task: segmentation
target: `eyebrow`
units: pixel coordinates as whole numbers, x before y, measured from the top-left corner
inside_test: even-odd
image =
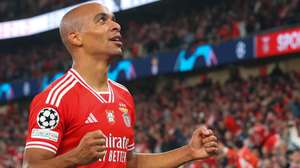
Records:
[[[93,19],[94,22],[97,22],[100,18],[104,17],[109,18],[111,15],[112,20],[115,21],[116,21],[115,15],[113,13],[112,15],[102,12],[97,14],[96,14]]]

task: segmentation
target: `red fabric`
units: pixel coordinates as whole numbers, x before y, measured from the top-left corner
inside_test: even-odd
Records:
[[[224,120],[225,120],[224,122],[226,127],[232,134],[236,134],[240,129],[240,127],[237,123],[234,117],[230,115],[229,115],[227,116],[226,116]]]
[[[208,168],[206,167],[213,168],[217,168],[217,162],[215,158],[212,157],[201,161],[196,161],[192,163],[189,167],[190,168]]]
[[[100,158],[97,162],[82,167],[86,168],[93,167],[112,167],[125,168],[127,163],[127,152],[134,150],[134,129],[135,115],[133,98],[125,87],[113,81],[108,80],[109,95],[104,98],[90,87],[80,76],[75,70],[71,69],[67,74],[53,83],[44,91],[35,97],[30,107],[29,124],[26,148],[38,148],[50,151],[60,155],[76,147],[79,143],[82,137],[88,132],[97,130],[101,130],[107,137],[106,142],[107,151],[103,162]],[[59,116],[58,124],[53,128],[44,129],[40,122],[41,120],[40,114],[44,113],[46,109]]]
[[[264,144],[263,146],[263,150],[268,153],[272,152],[278,144],[279,142],[279,136],[278,134],[274,134],[269,137],[268,138]]]
[[[235,38],[240,37],[240,23],[238,22],[233,22],[232,25],[232,37]]]
[[[259,167],[258,166],[259,159],[258,158],[258,157],[251,152],[249,148],[245,146],[245,148],[244,146],[241,150],[240,148],[239,155],[243,158],[255,168]]]
[[[256,168],[252,165],[255,164],[257,165],[258,161],[257,157],[255,160],[254,158],[251,153],[252,152],[245,150],[247,149],[243,149],[239,151],[232,149],[228,149],[227,154],[228,161],[228,165],[238,168]],[[248,160],[245,159],[248,158]],[[244,158],[245,157],[247,158]],[[254,163],[251,163],[252,162]]]
[[[255,124],[253,128],[252,129],[252,133],[251,131],[250,137],[253,143],[258,146],[261,145],[262,145],[266,138],[268,133],[267,130],[267,129],[264,125],[260,124]]]
[[[227,153],[228,165],[239,168],[241,168],[240,163],[239,165],[239,160],[240,156],[238,155],[238,151],[233,149],[228,149]]]
[[[228,40],[231,36],[230,28],[229,25],[224,24],[224,25],[220,27],[218,31],[218,35],[224,40]]]

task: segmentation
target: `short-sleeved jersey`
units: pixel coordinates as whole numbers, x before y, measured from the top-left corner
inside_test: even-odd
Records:
[[[66,74],[59,79],[55,81],[45,90],[36,96],[31,103],[30,110],[28,132],[25,149],[32,148],[38,148],[47,150],[60,155],[76,147],[79,143],[82,137],[88,132],[96,130],[101,130],[106,136],[106,143],[107,151],[104,157],[93,163],[82,167],[117,167],[119,168],[126,167],[127,156],[127,152],[134,150],[134,134],[135,112],[133,98],[126,88],[122,85],[108,79],[108,91],[104,93],[97,92],[83,80],[83,79],[74,69],[70,69]]]

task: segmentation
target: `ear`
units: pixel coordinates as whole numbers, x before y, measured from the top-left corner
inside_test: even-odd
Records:
[[[68,37],[69,44],[72,45],[79,47],[82,46],[82,39],[79,33],[80,32],[71,32],[70,34],[69,32],[67,39]]]

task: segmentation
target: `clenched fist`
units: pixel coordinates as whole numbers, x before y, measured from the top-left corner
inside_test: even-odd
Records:
[[[77,164],[80,165],[85,165],[93,162],[98,160],[104,156],[106,152],[106,142],[105,135],[100,130],[96,130],[96,131],[89,132],[84,135],[79,144],[74,150],[75,154],[76,152]]]
[[[192,152],[192,156],[194,160],[197,159],[205,159],[211,156],[213,156],[217,154],[218,152],[218,142],[217,137],[213,134],[212,130],[206,128],[206,127],[202,127],[197,129],[193,132],[193,134],[189,144],[188,145]]]

